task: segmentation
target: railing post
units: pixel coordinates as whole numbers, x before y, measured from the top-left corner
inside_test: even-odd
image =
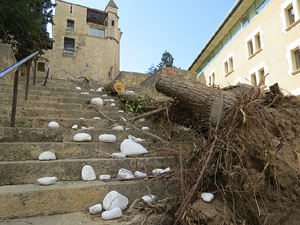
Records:
[[[30,73],[32,61],[32,59],[31,59],[26,63],[28,63],[27,66],[27,72],[26,83],[25,96],[25,100],[28,100],[28,93],[29,87]]]
[[[15,123],[16,109],[17,103],[18,87],[18,82],[19,72],[19,68],[18,68],[15,73],[14,81],[13,96],[12,110],[11,117],[11,121],[10,125],[11,127],[15,127]]]
[[[37,65],[37,58],[35,58],[34,61],[35,65],[34,63],[34,70],[33,81],[33,85],[35,85],[36,79]]]
[[[43,82],[43,86],[46,86],[48,77],[49,75],[49,69],[50,71],[49,65],[48,65],[46,73],[46,75]]]

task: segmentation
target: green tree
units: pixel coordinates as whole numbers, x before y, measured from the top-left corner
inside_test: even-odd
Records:
[[[34,51],[39,51],[43,54],[43,50],[47,49],[52,43],[46,28],[47,24],[49,23],[53,24],[53,20],[52,11],[56,4],[52,4],[51,0],[0,0],[0,42],[7,43],[11,44],[16,56],[18,60],[27,56]]]
[[[174,58],[171,53],[170,53],[167,51],[166,51],[162,54],[161,61],[157,66],[158,70],[159,69],[163,67],[168,67],[177,68],[173,65],[174,59]]]
[[[157,69],[153,63],[150,68],[148,68],[147,74],[153,74]]]

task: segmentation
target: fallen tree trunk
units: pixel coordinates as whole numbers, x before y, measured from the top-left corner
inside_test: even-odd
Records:
[[[185,103],[189,107],[195,112],[205,116],[209,117],[212,125],[216,125],[220,117],[221,119],[224,115],[224,111],[230,108],[234,105],[237,98],[236,94],[229,92],[222,91],[221,89],[215,89],[207,86],[198,82],[194,82],[180,79],[175,76],[160,74],[156,82],[155,86],[158,92],[160,92],[175,99]]]

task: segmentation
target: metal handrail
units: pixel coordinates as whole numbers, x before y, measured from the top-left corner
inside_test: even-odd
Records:
[[[0,73],[0,78],[4,77],[6,75],[10,72],[19,67],[26,62],[35,56],[40,52],[36,51],[37,52],[33,53],[27,57],[13,65],[8,68]]]
[[[44,86],[46,86],[47,82],[49,76],[50,64],[48,64],[44,77],[42,84]]]

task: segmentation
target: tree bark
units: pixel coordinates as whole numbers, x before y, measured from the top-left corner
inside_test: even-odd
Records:
[[[219,120],[224,116],[224,111],[234,106],[235,102],[237,98],[236,94],[229,92],[222,91],[221,89],[215,89],[207,86],[199,82],[195,82],[179,79],[178,77],[170,75],[160,74],[156,82],[155,86],[158,91],[166,95],[185,103],[189,107],[195,112],[203,115],[209,117],[212,125],[216,125]]]

